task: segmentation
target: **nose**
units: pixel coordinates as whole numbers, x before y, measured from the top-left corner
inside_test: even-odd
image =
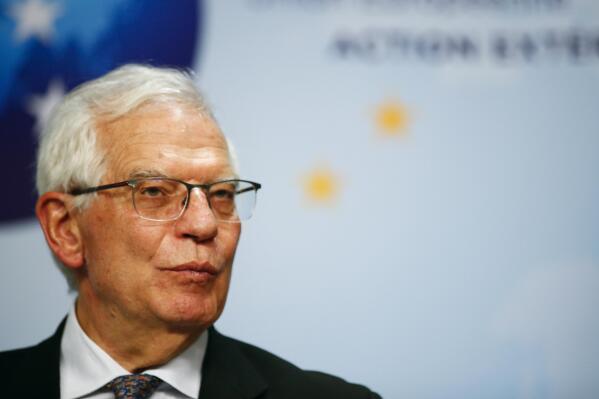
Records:
[[[182,215],[177,219],[175,227],[177,236],[192,239],[197,242],[201,242],[211,240],[217,235],[218,225],[215,216],[210,208],[208,200],[205,194],[200,188],[196,187],[190,191],[187,207]]]

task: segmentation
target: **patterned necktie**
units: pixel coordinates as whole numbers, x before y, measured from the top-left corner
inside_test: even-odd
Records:
[[[135,374],[131,375],[126,375],[118,377],[114,379],[105,386],[115,393],[115,399],[144,399],[149,397],[162,382],[158,377],[144,374]]]

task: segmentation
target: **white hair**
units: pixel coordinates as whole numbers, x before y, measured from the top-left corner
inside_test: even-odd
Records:
[[[39,196],[48,191],[68,192],[77,187],[85,188],[99,185],[106,170],[104,150],[98,145],[96,126],[99,120],[113,120],[134,111],[144,105],[154,103],[170,103],[183,104],[194,107],[201,115],[214,120],[214,117],[194,83],[191,73],[176,69],[130,64],[121,67],[99,78],[80,85],[68,94],[54,110],[41,135],[37,158],[36,185]],[[71,289],[75,288],[76,284],[70,271],[55,258]],[[94,196],[84,195],[75,198],[75,205],[83,209]],[[237,162],[232,144],[227,140],[230,161],[234,171],[237,175]]]

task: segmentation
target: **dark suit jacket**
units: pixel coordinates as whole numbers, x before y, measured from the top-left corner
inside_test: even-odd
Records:
[[[375,399],[380,397],[362,386],[350,384],[336,377],[313,371],[303,371],[290,363],[254,346],[223,336],[212,328],[202,370],[202,381],[199,399],[335,399]],[[0,391],[0,397],[23,399],[28,398],[60,399],[59,374],[60,344],[64,325],[63,321],[53,336],[35,346],[0,353],[0,375],[5,383]]]

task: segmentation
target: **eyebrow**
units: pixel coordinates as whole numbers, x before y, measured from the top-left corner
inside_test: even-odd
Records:
[[[164,178],[170,177],[162,171],[161,171],[157,169],[137,169],[139,170],[134,170],[130,173],[129,178],[130,179],[140,178],[153,177],[166,177]]]
[[[180,179],[167,174],[157,169],[140,169],[138,170],[133,170],[130,175],[128,180],[142,178],[155,177]],[[235,174],[231,174],[229,175],[219,176],[215,179],[206,183],[211,183],[229,180],[234,180],[240,178]]]

